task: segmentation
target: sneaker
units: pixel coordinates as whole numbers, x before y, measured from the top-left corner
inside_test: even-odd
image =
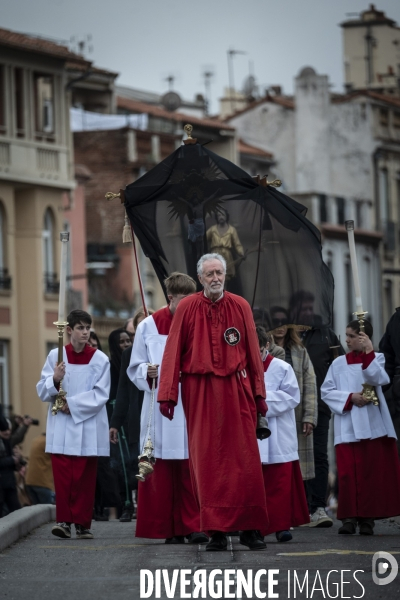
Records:
[[[307,525],[310,527],[318,527],[323,528],[330,527],[333,525],[333,521],[326,513],[324,507],[319,507],[310,517],[310,523]]]
[[[93,539],[93,533],[88,529],[79,524],[75,524],[76,534],[76,538],[79,539]]]
[[[60,538],[67,539],[71,538],[71,528],[69,523],[63,522],[57,522],[52,528],[51,533],[56,536]]]

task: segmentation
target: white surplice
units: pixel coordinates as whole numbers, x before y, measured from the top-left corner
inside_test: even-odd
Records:
[[[151,399],[151,390],[147,378],[148,363],[159,364],[159,382],[162,369],[162,360],[168,335],[160,335],[153,317],[149,316],[139,324],[135,334],[130,363],[127,372],[129,379],[141,390],[145,390],[141,416],[140,447],[141,451],[146,440],[146,435],[150,411]],[[156,458],[169,459],[188,459],[188,447],[186,423],[182,402],[179,393],[179,400],[175,408],[173,421],[170,421],[161,415],[157,399],[159,389],[155,388],[153,411],[151,422],[151,437],[154,448],[154,454]]]
[[[81,365],[68,363],[67,354],[64,347],[63,358],[66,365],[66,373],[61,385],[67,394],[67,400],[71,415],[64,414],[60,410],[54,417],[51,413],[52,406],[58,391],[54,385],[53,376],[58,357],[58,349],[51,350],[41,373],[41,378],[37,385],[37,392],[41,400],[49,403],[46,432],[46,452],[51,453],[78,456],[109,456],[110,452],[109,439],[109,427],[106,408],[106,403],[109,399],[110,381],[110,367],[108,358],[101,350],[96,350],[88,364]]]
[[[330,408],[334,414],[334,444],[354,442],[364,439],[373,439],[385,436],[396,438],[394,427],[381,386],[389,383],[390,379],[385,370],[385,359],[383,354],[375,352],[375,357],[366,369],[362,369],[362,364],[348,364],[345,356],[341,356],[334,360],[329,369],[321,389],[321,398]],[[371,403],[361,408],[353,405],[350,411],[342,412],[351,393],[361,393],[363,383],[369,383],[375,387],[380,404],[379,406],[375,406]]]
[[[300,392],[296,377],[292,368],[289,364],[278,358],[273,358],[264,374],[265,387],[267,392],[268,420],[268,426],[271,431],[270,437],[265,440],[257,440],[262,464],[284,463],[299,459],[295,417],[294,410],[300,402]]]
[[[285,463],[299,459],[295,415],[295,408],[300,402],[300,392],[296,377],[292,367],[284,361],[277,358],[273,358],[264,374],[267,396],[266,400],[268,408],[267,416],[269,429],[271,430],[271,436],[264,440],[258,440],[261,462],[265,464]]]

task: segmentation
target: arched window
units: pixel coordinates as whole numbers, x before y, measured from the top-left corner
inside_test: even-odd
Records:
[[[58,293],[58,284],[56,280],[54,252],[54,219],[52,211],[48,208],[45,213],[42,234],[43,262],[43,269],[45,284],[45,293]]]

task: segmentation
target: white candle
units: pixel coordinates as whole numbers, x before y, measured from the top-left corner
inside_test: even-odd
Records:
[[[361,293],[357,260],[355,243],[354,230],[354,221],[350,220],[345,222],[346,229],[348,234],[349,247],[350,253],[350,258],[352,270],[355,291],[355,295],[356,307],[357,312],[363,312]]]
[[[61,254],[60,273],[59,280],[60,284],[59,291],[59,301],[58,322],[64,322],[65,320],[66,287],[67,267],[68,246],[69,236],[69,232],[60,232],[61,248]]]

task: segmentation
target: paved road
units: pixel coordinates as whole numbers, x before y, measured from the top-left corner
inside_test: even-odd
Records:
[[[378,551],[387,551],[397,556],[400,565],[400,526],[384,521],[377,523],[375,537],[337,535],[338,523],[329,529],[295,529],[293,542],[278,544],[273,536],[267,537],[268,547],[266,551],[252,552],[240,545],[237,537],[232,538],[232,546],[226,553],[206,553],[204,546],[181,545],[168,547],[162,541],[142,540],[134,537],[135,523],[122,523],[111,521],[93,523],[94,540],[60,540],[50,535],[50,525],[42,526],[0,554],[0,600],[106,600],[140,599],[140,569],[149,569],[154,576],[156,569],[167,569],[170,578],[174,569],[205,570],[207,576],[214,569],[233,569],[234,573],[229,576],[233,583],[221,597],[235,597],[235,577],[239,579],[241,570],[248,576],[247,570],[252,568],[254,576],[258,570],[280,570],[274,576],[279,582],[272,590],[282,598],[357,598],[394,600],[400,598],[400,573],[392,583],[380,587],[372,582],[372,555]],[[294,592],[295,571],[301,587],[308,570],[308,578],[301,593],[297,584]],[[261,576],[260,591],[268,592],[267,577]],[[179,577],[174,598],[181,598]],[[161,598],[166,598],[164,583],[161,583]],[[188,594],[193,592],[192,584],[183,590]],[[258,597],[253,589],[252,598]],[[201,582],[202,573],[196,575]],[[217,574],[216,581],[222,578]],[[344,583],[340,586],[341,576]]]

